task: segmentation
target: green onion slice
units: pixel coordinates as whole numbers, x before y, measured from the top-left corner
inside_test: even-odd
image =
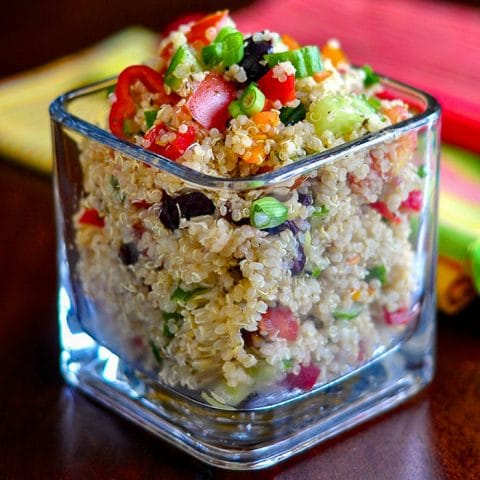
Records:
[[[228,67],[238,63],[243,59],[244,53],[243,36],[240,32],[236,31],[228,34],[222,39],[222,59],[224,67]]]
[[[169,66],[165,74],[164,80],[166,85],[173,89],[175,91],[179,90],[185,78],[187,78],[189,74],[201,71],[201,68],[191,49],[186,45],[181,45],[177,50],[172,58]]]
[[[291,125],[296,123],[305,119],[306,115],[306,110],[304,105],[301,103],[296,107],[285,107],[281,108],[280,113],[280,118],[281,122],[285,125]]]
[[[230,114],[233,118],[237,118],[240,115],[244,113],[241,106],[240,102],[238,100],[234,100],[229,104],[228,109]]]
[[[243,112],[249,116],[251,116],[263,110],[265,103],[265,96],[261,90],[252,82],[244,91],[240,98],[240,106]]]
[[[212,44],[202,48],[201,53],[202,59],[204,64],[208,67],[212,67],[218,65],[222,60],[222,43],[212,43]]]
[[[147,130],[151,128],[153,125],[155,121],[157,116],[158,110],[152,110],[148,111],[144,111],[144,116],[147,128]]]
[[[264,56],[270,68],[282,62],[289,61],[294,66],[296,71],[295,76],[298,78],[302,78],[310,76],[317,72],[321,71],[323,67],[318,47],[314,46],[307,46],[299,49],[276,53],[268,54]]]
[[[347,310],[341,310],[343,309],[335,310],[333,313],[333,317],[338,320],[341,319],[346,320],[350,320],[356,318],[361,313],[363,309],[363,305],[354,305],[351,309]]]
[[[326,216],[329,212],[328,206],[327,208],[326,205],[322,205],[318,207],[315,207],[314,211],[312,213],[311,217],[314,218],[322,218]]]
[[[321,275],[322,271],[323,270],[319,267],[316,267],[311,271],[310,276],[312,278],[317,278]]]
[[[373,279],[378,279],[383,287],[387,280],[386,273],[386,269],[384,265],[377,265],[367,270],[367,274],[365,278],[366,281],[368,282]]]
[[[375,84],[380,82],[380,78],[373,70],[369,65],[364,65],[362,68],[365,74],[364,83],[364,87],[369,87]]]
[[[253,202],[251,206],[250,215],[251,224],[255,227],[261,229],[272,228],[282,224],[288,219],[288,208],[281,202],[273,197],[263,197]]]
[[[200,287],[190,291],[186,291],[178,287],[177,287],[171,296],[171,300],[183,303],[185,303],[195,296],[200,295],[209,291],[209,288],[204,287]]]

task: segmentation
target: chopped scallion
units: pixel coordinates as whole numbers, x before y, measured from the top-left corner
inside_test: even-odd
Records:
[[[427,176],[427,170],[424,164],[423,164],[419,166],[417,170],[417,175],[421,178],[423,179],[424,178]]]
[[[171,300],[183,303],[185,303],[195,296],[200,295],[210,290],[205,287],[200,287],[190,291],[186,291],[178,287],[177,287],[171,296]]]
[[[365,74],[364,83],[364,87],[369,87],[375,84],[380,82],[380,78],[373,70],[369,65],[364,65],[362,68]]]
[[[272,228],[282,224],[288,219],[288,207],[278,200],[273,197],[263,197],[253,202],[250,211],[250,219],[253,226],[260,229]]]
[[[233,118],[237,118],[240,115],[244,113],[241,106],[240,102],[238,100],[234,100],[229,104],[228,109],[230,114]]]
[[[305,119],[306,115],[306,110],[304,105],[301,103],[296,107],[285,107],[281,108],[280,113],[280,118],[281,122],[285,125],[291,125],[296,123]]]
[[[335,310],[333,313],[333,317],[338,320],[342,319],[343,320],[350,320],[356,318],[362,312],[363,308],[361,305],[354,305],[351,309],[347,310]]]
[[[240,32],[236,31],[228,34],[222,39],[222,59],[224,67],[228,67],[238,63],[243,59],[244,53],[243,36]]]
[[[328,206],[327,208],[326,205],[320,205],[322,206],[315,207],[315,208],[311,216],[313,217],[311,218],[322,218],[326,216],[329,212]]]
[[[169,66],[165,74],[164,80],[166,85],[173,89],[175,91],[179,90],[185,78],[187,78],[189,74],[201,71],[201,68],[195,56],[191,50],[187,45],[181,45],[177,50],[172,58]]]
[[[265,104],[265,96],[261,90],[252,82],[244,91],[240,98],[240,106],[244,113],[250,116],[262,111]]]
[[[161,364],[163,360],[158,348],[152,340],[150,340],[149,343],[153,354],[157,362]]]
[[[289,61],[294,66],[296,71],[295,76],[298,78],[302,78],[310,76],[317,72],[321,71],[323,68],[318,47],[314,46],[307,46],[299,49],[269,54],[265,55],[264,57],[271,69],[273,67],[279,63]]]
[[[218,65],[222,60],[222,43],[212,43],[212,44],[202,48],[201,53],[204,64],[208,67],[212,67]]]
[[[320,267],[316,267],[311,271],[310,276],[310,277],[314,278],[318,278],[321,274],[322,273],[322,269]]]
[[[367,274],[365,278],[366,281],[368,282],[373,279],[378,279],[383,287],[385,284],[387,280],[386,275],[386,269],[384,265],[377,265],[367,270]]]
[[[155,121],[157,116],[158,110],[151,110],[147,111],[144,111],[144,116],[147,128],[148,129],[150,129],[153,125]]]
[[[381,107],[381,103],[379,99],[375,97],[368,97],[367,100],[368,104],[377,112],[379,111]]]

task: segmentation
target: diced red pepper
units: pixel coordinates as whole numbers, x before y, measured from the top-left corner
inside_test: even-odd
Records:
[[[110,129],[113,134],[121,138],[125,138],[124,125],[125,120],[133,118],[136,112],[136,106],[130,92],[132,85],[139,80],[149,91],[158,95],[158,100],[159,104],[173,103],[175,97],[165,93],[163,79],[161,74],[149,67],[144,65],[133,65],[123,70],[119,76],[115,90],[115,99],[110,110],[109,121]]]
[[[290,389],[298,388],[302,390],[310,390],[315,384],[320,374],[320,370],[315,364],[311,363],[306,366],[302,365],[300,371],[298,375],[292,373],[288,373],[283,383]]]
[[[419,212],[422,207],[422,192],[419,190],[412,190],[409,194],[407,199],[401,203],[401,209],[408,211]]]
[[[152,205],[149,203],[145,200],[138,200],[132,202],[133,206],[134,206],[139,209],[147,209]]]
[[[287,75],[286,80],[282,82],[278,79],[274,77],[274,69],[272,68],[263,76],[258,80],[258,86],[268,99],[272,101],[280,101],[283,105],[296,99],[295,84],[295,75]]]
[[[172,131],[166,127],[166,125],[162,123],[154,126],[147,131],[144,138],[150,144],[147,149],[173,160],[175,160],[182,156],[185,152],[195,141],[195,130],[193,126],[188,126],[187,132],[175,132],[176,136],[175,140],[165,145],[160,145],[156,142],[157,138]]]
[[[102,228],[105,224],[104,218],[100,216],[98,210],[91,208],[93,209],[86,209],[80,217],[78,221],[80,224],[84,224],[98,227]]]
[[[383,310],[384,319],[386,324],[391,325],[405,325],[410,323],[415,317],[418,312],[412,310],[407,307],[402,307],[392,312],[388,311],[385,307]]]
[[[297,339],[299,326],[298,321],[289,308],[283,307],[276,307],[274,308],[269,308],[266,313],[262,315],[262,318],[259,324],[259,330],[260,334],[270,339],[276,338],[277,337],[282,338],[288,341],[294,341]]]
[[[210,73],[206,75],[205,79],[199,84],[187,102],[188,109],[193,118],[204,127],[208,129],[215,128],[221,130],[225,129],[226,123],[230,116],[228,109],[229,104],[236,98],[236,89],[232,82],[226,81],[219,75]]]
[[[395,224],[397,224],[401,223],[401,218],[394,214],[388,207],[385,202],[381,201],[377,201],[377,202],[370,203],[369,206],[373,208],[379,212],[382,216],[383,217],[388,220]]]
[[[224,10],[222,11],[218,11],[212,14],[210,14],[198,20],[191,26],[190,31],[186,35],[188,43],[192,44],[196,42],[205,45],[210,43],[210,40],[207,38],[206,33],[208,29],[214,27],[218,30],[223,27],[228,20],[229,16],[229,10]]]

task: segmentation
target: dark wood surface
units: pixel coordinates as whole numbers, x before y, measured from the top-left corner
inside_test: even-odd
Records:
[[[13,166],[0,157],[0,479],[292,479],[386,479],[480,479],[480,303],[476,303],[466,312],[454,318],[439,318],[437,373],[433,383],[428,389],[401,407],[287,462],[273,469],[254,473],[227,472],[204,466],[96,404],[65,384],[59,375],[55,295],[55,244],[51,186],[49,180]],[[131,2],[124,0],[99,2],[58,0],[32,2],[19,0],[0,16],[1,63],[0,75],[11,74],[81,48],[130,23],[140,23],[158,29],[181,12],[201,8],[207,10],[219,8],[226,3],[217,1]],[[247,1],[228,2],[233,8]]]
[[[480,322],[478,302],[458,318],[439,318],[438,365],[434,382],[428,389],[401,407],[287,462],[273,469],[254,473],[233,473],[206,467],[86,398],[79,392],[65,385],[60,376],[58,366],[59,349],[57,337],[55,295],[55,243],[50,180],[0,161],[0,215],[1,220],[0,279],[0,479],[254,479],[405,479],[480,479]]]

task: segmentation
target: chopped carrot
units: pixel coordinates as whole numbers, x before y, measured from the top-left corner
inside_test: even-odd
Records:
[[[251,118],[260,129],[262,126],[269,126],[274,127],[280,124],[279,112],[270,110],[272,111],[264,111],[254,114]]]
[[[332,72],[327,70],[323,70],[325,71],[321,71],[314,74],[313,77],[316,82],[319,83],[328,78],[332,75]]]
[[[362,292],[360,290],[356,290],[352,292],[351,296],[352,300],[356,301],[356,302],[360,301],[362,296]]]
[[[295,180],[293,184],[293,185],[288,189],[292,191],[297,189],[297,188],[308,178],[304,176],[300,176]]]
[[[281,37],[282,42],[287,46],[289,50],[293,50],[301,48],[301,46],[294,38],[287,34],[283,34]]]
[[[332,62],[333,66],[337,68],[340,64],[349,64],[349,61],[344,52],[341,48],[334,43],[330,41],[322,47],[321,52],[323,58],[328,58]]]
[[[358,254],[356,254],[354,255],[348,259],[346,263],[349,265],[355,265],[359,263],[361,258],[362,257]]]
[[[262,145],[256,145],[252,147],[248,149],[247,149],[245,154],[240,157],[245,161],[245,162],[253,164],[262,164],[265,159],[265,151]]]

